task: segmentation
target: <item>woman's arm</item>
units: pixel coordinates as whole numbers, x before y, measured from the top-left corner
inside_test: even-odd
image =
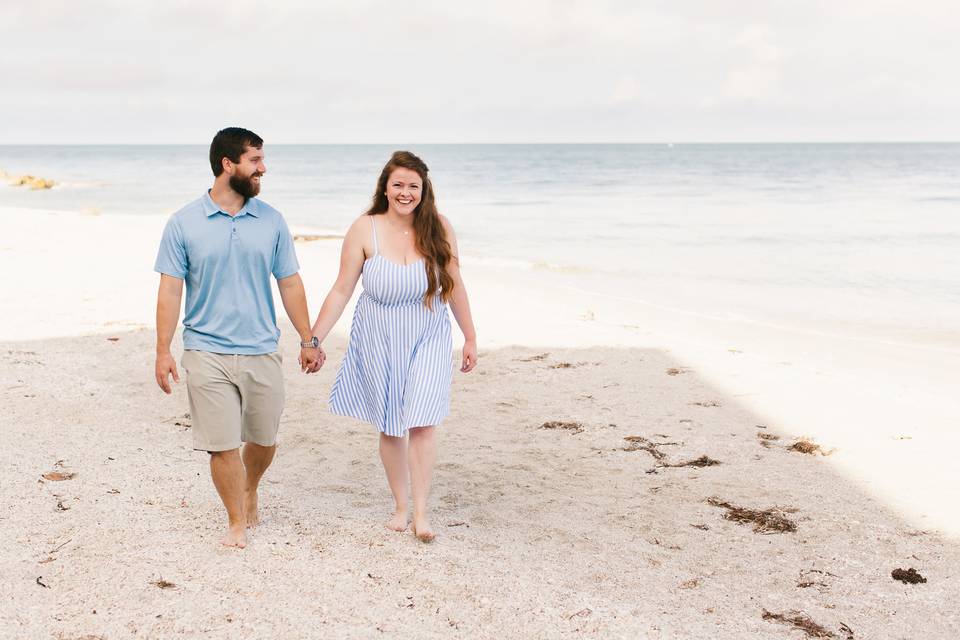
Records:
[[[369,222],[366,216],[363,216],[353,223],[345,236],[342,246],[339,271],[336,281],[325,298],[312,329],[312,334],[322,342],[339,319],[351,297],[361,274],[365,258],[363,246],[364,231],[369,232]]]
[[[477,362],[477,338],[472,316],[467,292],[460,273],[459,253],[455,234],[452,227],[446,217],[440,216],[451,248],[452,258],[446,269],[454,282],[454,287],[450,305],[451,309],[465,340],[462,355],[461,371],[465,373],[473,370]]]

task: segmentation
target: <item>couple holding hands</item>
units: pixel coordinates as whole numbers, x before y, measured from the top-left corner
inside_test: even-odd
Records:
[[[228,514],[228,528],[223,545],[245,548],[247,527],[258,524],[258,485],[275,454],[277,433],[284,402],[284,380],[270,277],[276,278],[282,303],[300,338],[300,368],[307,373],[317,372],[327,357],[320,344],[343,313],[362,275],[363,291],[356,304],[348,348],[330,393],[330,411],[371,423],[380,431],[379,452],[396,507],[386,527],[403,532],[409,525],[418,539],[427,543],[435,538],[426,509],[437,448],[434,429],[449,411],[452,370],[452,343],[448,304],[465,338],[460,371],[471,372],[477,361],[476,334],[459,268],[456,238],[448,220],[438,213],[426,164],[410,152],[396,151],[381,172],[370,208],[353,223],[344,238],[338,275],[312,327],[292,237],[281,213],[257,198],[265,170],[262,138],[244,128],[226,128],[217,133],[210,146],[210,160],[215,179],[212,189],[171,216],[164,231],[154,269],[161,274],[157,308],[156,381],[164,392],[171,393],[170,378],[179,383],[177,364],[170,351],[185,287],[182,367],[185,371],[195,449],[209,452],[212,480]],[[409,497],[413,504],[412,521],[408,516]]]

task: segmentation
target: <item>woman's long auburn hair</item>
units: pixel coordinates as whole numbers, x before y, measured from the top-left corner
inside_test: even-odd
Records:
[[[428,175],[428,167],[419,157],[408,151],[395,151],[380,174],[370,207],[364,215],[381,215],[387,212],[389,205],[386,195],[387,183],[392,172],[399,167],[417,172],[423,182],[420,202],[413,212],[416,249],[424,258],[428,286],[423,298],[424,305],[431,309],[434,296],[439,288],[441,299],[447,303],[452,297],[454,282],[447,269],[452,257],[452,251],[437,209],[432,184]]]

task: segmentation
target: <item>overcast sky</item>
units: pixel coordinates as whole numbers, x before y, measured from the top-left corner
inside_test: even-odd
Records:
[[[0,0],[0,34],[4,63],[0,81],[0,143],[207,143],[215,129],[234,124],[251,128],[273,143],[604,142],[960,140],[960,5],[956,2],[717,0],[616,1],[526,0],[408,2],[274,0],[270,1],[46,1]]]

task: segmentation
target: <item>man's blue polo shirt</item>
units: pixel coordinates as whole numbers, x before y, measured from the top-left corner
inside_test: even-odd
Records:
[[[185,349],[225,354],[254,355],[277,351],[279,335],[270,280],[271,273],[277,280],[297,274],[299,268],[291,234],[281,214],[269,205],[252,197],[235,217],[223,212],[207,193],[172,215],[165,227],[154,270],[186,281],[183,340]]]

